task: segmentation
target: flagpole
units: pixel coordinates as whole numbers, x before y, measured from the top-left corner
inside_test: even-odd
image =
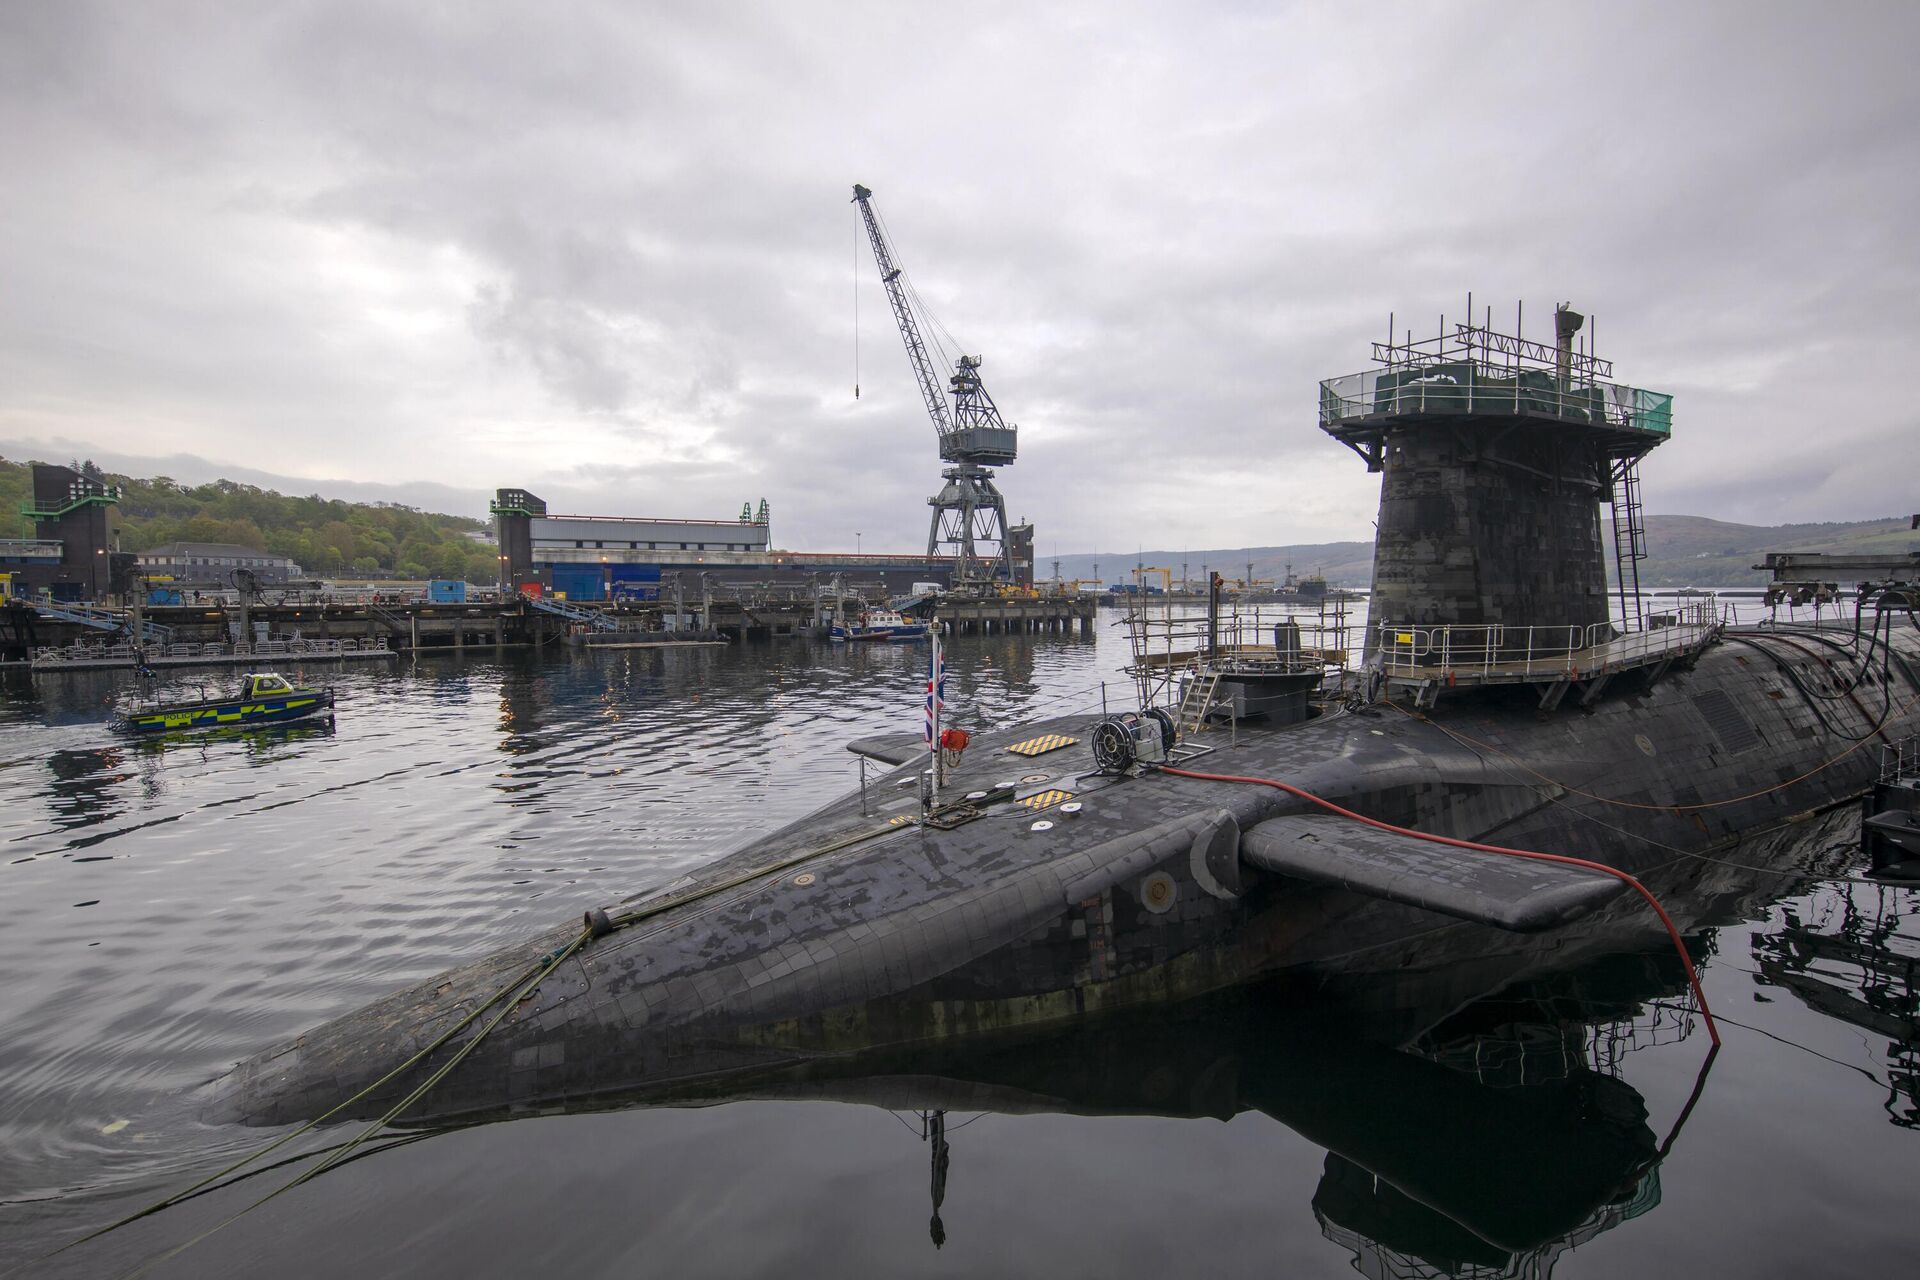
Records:
[[[937,619],[929,620],[930,654],[928,697],[929,725],[929,743],[932,756],[932,808],[939,808],[943,768],[941,742],[942,678],[941,625]]]

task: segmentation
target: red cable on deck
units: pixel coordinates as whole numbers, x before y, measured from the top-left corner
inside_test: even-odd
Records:
[[[1374,819],[1345,808],[1288,783],[1260,777],[1206,773],[1161,765],[1159,772],[1198,780],[1263,785],[1303,799],[1336,815],[1393,834],[1469,850],[1566,865],[1601,872],[1622,881],[1640,894],[1656,913],[1668,933],[1681,960],[1714,1046],[1719,1047],[1722,1041],[1692,961],[1671,918],[1651,892],[1633,875],[1605,864],[1575,857],[1499,846],[1423,832]]]

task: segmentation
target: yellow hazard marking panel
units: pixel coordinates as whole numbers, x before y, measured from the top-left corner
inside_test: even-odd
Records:
[[[190,727],[196,723],[235,724],[269,713],[300,710],[317,705],[317,698],[291,698],[282,703],[257,703],[243,704],[232,710],[205,708],[179,712],[150,713],[133,717],[138,725],[172,728]]]
[[[1078,742],[1079,738],[1060,734],[1048,734],[1023,741],[1005,748],[1007,752],[1028,757],[1037,756]]]
[[[1048,789],[1015,802],[1020,806],[1036,811],[1047,809],[1070,799],[1073,793],[1058,789]]]
[[[914,819],[909,815],[897,815],[888,819],[888,827],[895,827],[912,822]]]

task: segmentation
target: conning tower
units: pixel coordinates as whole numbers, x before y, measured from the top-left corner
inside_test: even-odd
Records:
[[[1490,310],[1482,324],[1441,322],[1440,335],[1417,343],[1411,334],[1373,345],[1374,368],[1320,384],[1320,426],[1382,474],[1368,654],[1418,628],[1472,629],[1484,638],[1483,652],[1523,642],[1532,653],[1589,647],[1611,630],[1605,549],[1598,509],[1601,500],[1611,503],[1620,621],[1630,628],[1641,624],[1637,564],[1645,553],[1635,464],[1671,431],[1671,396],[1616,384],[1610,362],[1596,357],[1581,314],[1562,304],[1554,309],[1555,341],[1550,345],[1523,338],[1519,310],[1513,334],[1493,331]]]

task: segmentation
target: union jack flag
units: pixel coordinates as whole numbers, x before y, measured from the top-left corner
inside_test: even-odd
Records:
[[[926,685],[925,708],[925,738],[930,750],[937,750],[935,727],[937,712],[944,710],[944,688],[945,680],[944,653],[941,646],[934,644],[929,656],[929,673]]]

